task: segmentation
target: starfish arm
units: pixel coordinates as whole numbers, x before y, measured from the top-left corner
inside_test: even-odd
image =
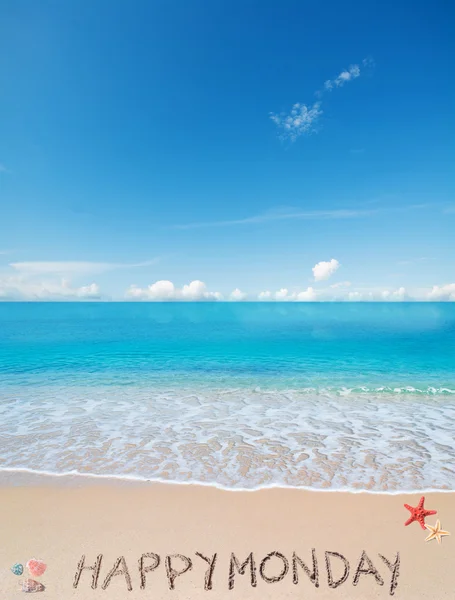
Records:
[[[445,536],[452,535],[449,532],[442,530],[439,531],[440,535]]]
[[[425,538],[425,541],[429,541],[433,539],[434,537],[434,532],[432,533]]]
[[[423,496],[422,496],[419,502],[418,507],[420,509],[422,509],[425,501],[425,497]]]
[[[424,516],[428,516],[437,514],[437,511],[433,510],[425,510],[424,512]]]
[[[404,525],[407,526],[411,524],[414,520],[414,517],[411,516],[405,523]]]
[[[411,512],[414,510],[413,507],[409,506],[411,505],[405,504],[404,503],[404,507]]]
[[[425,529],[425,522],[423,517],[421,517],[417,519],[422,529]]]

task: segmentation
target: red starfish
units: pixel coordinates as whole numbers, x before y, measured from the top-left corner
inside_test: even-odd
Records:
[[[425,517],[432,515],[437,514],[437,511],[433,510],[425,510],[424,505],[425,497],[422,496],[417,507],[414,508],[407,504],[404,504],[404,507],[411,512],[411,516],[405,523],[405,527],[415,521],[419,522],[422,529],[425,529]]]

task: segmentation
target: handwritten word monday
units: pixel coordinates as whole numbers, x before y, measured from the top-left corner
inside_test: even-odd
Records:
[[[198,551],[193,558],[180,554],[167,555],[163,557],[153,552],[142,554],[134,568],[128,567],[125,557],[121,556],[116,559],[112,567],[107,570],[103,563],[103,555],[99,554],[94,562],[90,563],[84,554],[78,563],[73,583],[74,588],[80,587],[83,573],[87,571],[87,582],[91,581],[91,589],[108,589],[113,579],[121,576],[128,591],[133,591],[133,579],[142,591],[148,586],[153,586],[153,572],[163,573],[166,578],[169,589],[174,590],[178,588],[180,578],[192,570],[196,562],[204,567],[203,589],[208,591],[212,590],[215,572],[218,582],[222,576],[229,590],[233,590],[242,576],[254,587],[259,584],[277,584],[288,577],[296,586],[304,579],[316,588],[326,585],[330,588],[335,589],[343,585],[357,586],[362,578],[369,579],[374,585],[383,586],[386,582],[389,595],[393,595],[398,584],[400,561],[399,553],[391,560],[380,554],[375,559],[376,565],[364,550],[353,567],[345,556],[337,552],[325,551],[323,556],[322,569],[315,549],[312,549],[311,559],[307,563],[295,552],[289,557],[275,550],[260,559],[252,552],[245,558],[232,553],[229,562],[221,567],[217,552],[209,557]],[[106,572],[104,578],[100,578],[102,570]],[[376,564],[381,567],[381,573]]]

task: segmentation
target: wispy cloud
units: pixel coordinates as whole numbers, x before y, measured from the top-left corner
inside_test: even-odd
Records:
[[[421,257],[421,258],[406,260],[402,260],[397,262],[396,264],[401,266],[405,266],[419,263],[428,261],[429,259],[425,257]]]
[[[379,210],[364,210],[337,209],[333,210],[300,211],[290,212],[272,211],[246,218],[220,221],[198,222],[171,226],[174,229],[179,229],[183,230],[190,229],[210,227],[224,227],[229,226],[259,224],[275,221],[280,221],[300,219],[306,220],[319,219],[346,219],[366,217],[375,214]]]
[[[1,163],[0,164],[0,173],[9,173],[9,171],[5,165]]]
[[[34,279],[30,279],[19,275],[14,276],[0,277],[0,300],[22,301],[71,300],[97,300],[101,298],[100,287],[95,283],[78,287],[71,284],[69,280],[64,279],[49,281],[38,281]]]
[[[82,285],[72,285],[72,278],[85,280],[94,275],[118,269],[128,269],[151,266],[157,263],[158,259],[135,263],[119,263],[76,261],[35,261],[10,263],[8,269],[3,268],[0,274],[0,300],[96,300],[101,299],[101,293],[98,284],[94,282]]]
[[[137,268],[151,266],[157,263],[159,259],[153,259],[147,261],[136,263],[115,263],[101,262],[79,261],[35,261],[10,263],[10,266],[18,273],[30,276],[49,275],[65,275],[69,276],[92,275],[119,269]]]
[[[281,139],[288,139],[294,141],[303,134],[308,134],[316,132],[316,124],[319,118],[323,113],[320,102],[316,102],[310,107],[300,103],[295,103],[292,108],[289,114],[284,113],[278,114],[271,113],[270,117],[281,131]]]
[[[315,210],[306,211],[297,209],[291,210],[271,210],[267,212],[240,219],[225,220],[217,221],[208,221],[171,225],[171,229],[187,230],[201,228],[210,228],[235,226],[252,225],[278,221],[297,220],[336,220],[365,218],[380,214],[392,213],[404,213],[419,210],[431,209],[432,211],[439,205],[436,203],[432,204],[415,204],[399,206],[391,206],[366,209],[337,209]],[[371,203],[367,201],[363,203],[366,205]]]
[[[277,125],[280,139],[294,141],[304,134],[309,134],[317,132],[317,124],[323,113],[320,99],[324,94],[338,88],[342,87],[348,82],[360,77],[362,70],[370,68],[373,64],[372,59],[367,58],[362,61],[362,67],[358,64],[354,64],[339,73],[335,78],[326,80],[322,90],[317,90],[315,93],[319,100],[311,104],[299,103],[294,103],[290,111],[277,114],[272,111],[269,115],[270,119]]]
[[[355,64],[350,66],[348,70],[343,70],[337,77],[331,80],[326,80],[324,84],[324,89],[327,91],[331,91],[337,87],[342,87],[346,83],[360,76],[360,69],[359,65]]]

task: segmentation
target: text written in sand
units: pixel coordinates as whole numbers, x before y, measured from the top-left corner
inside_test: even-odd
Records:
[[[99,554],[92,563],[83,554],[77,565],[73,583],[74,588],[82,587],[82,573],[87,572],[86,582],[94,589],[107,590],[115,578],[118,586],[121,578],[127,591],[133,591],[133,585],[140,590],[152,589],[154,577],[164,576],[169,590],[177,590],[180,578],[194,569],[195,577],[201,576],[200,586],[206,591],[212,590],[216,582],[217,587],[223,585],[232,591],[241,586],[250,585],[254,587],[267,584],[278,584],[288,578],[295,585],[309,585],[319,589],[327,586],[334,590],[346,585],[383,586],[385,593],[393,596],[397,587],[400,567],[400,555],[398,551],[391,560],[380,554],[374,555],[374,559],[364,549],[352,564],[340,552],[326,551],[320,555],[312,548],[311,555],[304,560],[301,555],[294,552],[287,556],[279,551],[273,551],[260,558],[252,552],[246,556],[232,552],[223,565],[217,553],[210,555],[197,551],[193,557],[177,553],[163,556],[153,552],[142,554],[134,566],[130,563],[129,567],[124,556],[119,556],[112,562],[103,559],[103,554]]]

